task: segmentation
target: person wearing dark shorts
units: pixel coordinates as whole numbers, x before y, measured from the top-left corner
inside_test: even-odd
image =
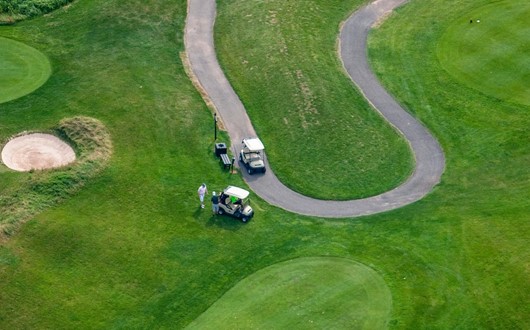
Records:
[[[219,198],[216,194],[216,192],[214,192],[213,191],[211,200],[212,202],[212,210],[214,215],[218,214],[219,208]]]

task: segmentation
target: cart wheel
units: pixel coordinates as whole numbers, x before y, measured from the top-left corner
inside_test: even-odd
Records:
[[[221,208],[219,208],[218,213],[220,215],[224,214],[224,210]]]
[[[252,172],[251,168],[248,168],[247,170],[248,174],[250,174],[251,176]]]
[[[247,221],[249,220],[248,217],[244,217],[241,219],[243,223],[249,222]]]

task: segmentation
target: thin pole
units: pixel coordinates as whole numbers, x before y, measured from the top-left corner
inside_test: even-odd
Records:
[[[218,140],[217,139],[217,115],[218,114],[214,113],[214,141]]]

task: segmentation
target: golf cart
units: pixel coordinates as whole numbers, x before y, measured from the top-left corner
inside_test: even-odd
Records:
[[[245,223],[253,217],[254,213],[253,209],[249,204],[248,195],[249,197],[249,192],[241,188],[236,187],[232,186],[228,186],[221,194],[219,198],[219,208],[218,215],[226,214],[240,219]]]
[[[256,172],[260,172],[264,173],[266,171],[265,164],[263,160],[263,154],[264,146],[258,137],[252,138],[243,139],[243,148],[240,152],[239,158],[246,168],[248,173],[252,174]]]

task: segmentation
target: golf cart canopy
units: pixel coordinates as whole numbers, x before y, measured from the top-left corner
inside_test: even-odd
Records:
[[[247,138],[249,139],[244,139],[243,142],[249,150],[249,151],[254,152],[260,151],[265,149],[263,144],[259,138]]]
[[[248,197],[249,193],[249,192],[241,188],[233,186],[229,186],[224,190],[224,194],[236,197],[240,199],[244,199]]]

